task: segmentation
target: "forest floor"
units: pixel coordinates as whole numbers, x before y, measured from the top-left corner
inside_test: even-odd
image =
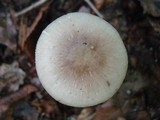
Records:
[[[160,118],[160,0],[91,0],[91,1],[98,11],[93,10],[86,0],[11,0],[1,0],[0,3],[0,120],[159,120]],[[37,76],[34,62],[35,60],[34,56],[36,43],[43,29],[50,23],[57,18],[69,12],[85,12],[97,15],[102,17],[116,28],[120,34],[127,49],[129,62],[128,71],[124,83],[116,94],[109,100],[99,105],[86,108],[76,108],[67,106],[59,103],[49,96],[42,86]]]

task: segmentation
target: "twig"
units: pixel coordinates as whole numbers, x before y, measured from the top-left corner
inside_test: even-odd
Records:
[[[84,0],[91,8],[95,13],[95,15],[96,13],[99,17],[104,18],[104,17],[96,8],[90,0]]]
[[[34,9],[40,6],[49,0],[39,0],[39,1],[26,8],[21,11],[14,14],[14,17],[17,17],[22,15],[32,10],[33,9]]]

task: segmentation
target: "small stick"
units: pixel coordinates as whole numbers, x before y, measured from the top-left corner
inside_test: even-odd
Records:
[[[95,15],[96,13],[99,17],[104,18],[104,17],[96,8],[90,0],[85,0],[85,1],[91,8],[95,13]]]
[[[21,11],[14,14],[14,17],[17,17],[22,15],[32,10],[33,9],[34,9],[40,6],[49,0],[41,0],[37,2],[26,8]]]

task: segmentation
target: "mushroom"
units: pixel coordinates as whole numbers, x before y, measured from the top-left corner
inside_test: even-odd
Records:
[[[128,63],[127,53],[124,45],[118,33],[109,23],[102,19],[96,16],[90,14],[84,13],[70,13],[57,19],[47,26],[43,31],[37,43],[36,50],[36,67],[39,78],[42,84],[46,90],[53,98],[61,103],[71,106],[76,107],[84,107],[93,106],[106,101],[114,95],[121,85],[125,77],[127,69]]]

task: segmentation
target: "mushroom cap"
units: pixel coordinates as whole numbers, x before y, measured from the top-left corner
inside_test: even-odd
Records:
[[[105,101],[112,97],[116,92],[118,90],[124,79],[126,74],[128,63],[127,53],[124,45],[118,33],[109,23],[102,19],[96,16],[90,14],[84,13],[70,13],[57,19],[47,26],[43,31],[38,41],[36,48],[36,67],[39,78],[42,84],[46,90],[53,98],[61,103],[71,106],[78,107],[86,107],[96,105]]]

